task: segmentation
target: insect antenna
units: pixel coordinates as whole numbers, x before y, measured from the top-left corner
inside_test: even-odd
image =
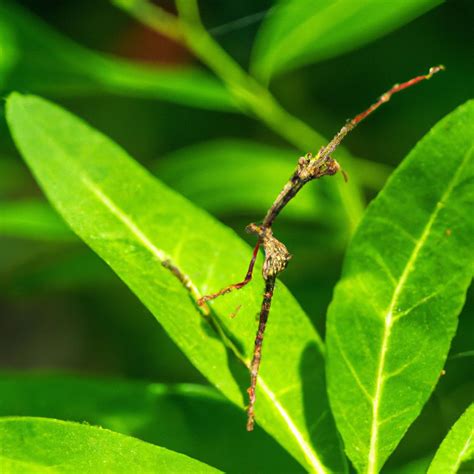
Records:
[[[256,259],[261,243],[260,238],[256,244],[254,248],[252,256],[246,275],[243,281],[233,284],[227,286],[215,293],[203,296],[198,301],[198,306],[203,306],[206,302],[217,298],[234,290],[240,289],[246,285],[252,280],[253,272],[254,267]]]

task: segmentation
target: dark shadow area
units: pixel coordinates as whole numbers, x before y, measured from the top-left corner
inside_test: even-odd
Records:
[[[40,416],[87,423],[104,427],[187,455],[230,473],[254,472],[263,473],[298,473],[302,471],[298,464],[268,435],[258,427],[250,434],[245,429],[245,417],[241,411],[219,396],[216,391],[194,385],[158,385],[135,382],[131,383],[116,379],[98,380],[55,375],[27,376],[4,374],[0,380],[0,416]]]
[[[229,369],[242,394],[242,404],[245,405],[247,398],[247,391],[249,376],[247,367],[243,363],[236,355],[219,333],[219,329],[223,333],[224,337],[228,339],[234,346],[241,355],[243,352],[242,344],[221,325],[217,328],[218,322],[217,317],[211,309],[211,316],[208,317],[202,316],[201,326],[208,336],[218,340],[223,344],[226,350],[227,362]],[[242,411],[242,423],[245,423],[245,416]]]
[[[311,442],[319,456],[326,466],[331,466],[335,472],[343,472],[344,468],[340,464],[342,448],[342,442],[336,437],[334,437],[335,429],[335,423],[332,416],[326,391],[325,368],[325,364],[324,357],[315,343],[307,345],[302,355],[300,365],[300,371],[303,387],[304,414],[307,428]]]

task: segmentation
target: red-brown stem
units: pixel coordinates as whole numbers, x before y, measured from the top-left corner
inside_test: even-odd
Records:
[[[396,84],[388,91],[382,95],[376,103],[372,105],[365,111],[359,114],[350,121],[355,125],[361,121],[374,111],[381,105],[389,100],[393,94],[397,93],[422,81],[430,79],[434,74],[442,70],[444,70],[444,66],[440,65],[441,66],[432,67],[427,75],[421,75],[414,78],[401,84]]]
[[[261,243],[259,238],[254,248],[251,260],[244,280],[238,283],[232,284],[228,286],[213,294],[202,296],[198,301],[198,305],[201,306],[205,304],[206,302],[214,299],[220,296],[228,293],[234,290],[237,290],[248,284],[251,280],[253,275],[253,271],[256,259]]]
[[[274,290],[276,277],[270,277],[265,282],[265,289],[259,320],[259,325],[255,341],[253,356],[250,368],[251,383],[247,391],[249,396],[249,403],[247,411],[247,431],[252,431],[254,427],[254,409],[256,397],[256,386],[261,359],[263,339]]]
[[[262,223],[263,227],[269,228],[272,226],[273,222],[280,212],[305,184],[300,178],[297,171],[293,173],[290,179],[285,185],[273,204],[268,211]]]
[[[345,136],[352,130],[363,120],[383,104],[389,101],[392,95],[412,86],[422,81],[430,79],[436,73],[445,69],[444,66],[440,65],[439,66],[431,67],[428,74],[415,77],[401,84],[396,84],[390,89],[382,95],[376,103],[372,104],[369,108],[357,115],[351,120],[346,123],[338,133],[320,153],[317,158],[326,158],[333,152],[342,141]]]

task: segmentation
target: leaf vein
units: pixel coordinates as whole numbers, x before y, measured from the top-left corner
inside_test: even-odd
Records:
[[[356,382],[361,391],[370,403],[372,403],[373,399],[369,392],[365,386],[359,378],[358,374],[344,350],[340,339],[339,334],[336,327],[334,332],[337,345],[340,349],[340,353],[352,376]]]
[[[385,313],[384,329],[376,378],[376,385],[373,403],[371,432],[370,433],[370,445],[368,457],[369,461],[367,471],[372,474],[377,472],[377,454],[379,417],[379,409],[383,388],[385,361],[391,334],[393,323],[393,311],[395,310],[398,300],[413,269],[416,261],[423,247],[430,236],[431,230],[441,209],[453,190],[463,169],[467,162],[471,151],[474,147],[472,147],[464,156],[462,162],[454,174],[441,198],[436,204],[428,220],[421,233],[419,238],[410,255],[400,277],[398,284],[395,288],[391,301]]]

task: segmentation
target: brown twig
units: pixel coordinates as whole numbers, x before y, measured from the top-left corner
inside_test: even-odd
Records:
[[[356,116],[345,124],[338,133],[329,143],[329,144],[320,151],[321,158],[328,157],[339,145],[347,134],[355,128],[358,124],[372,113],[383,104],[389,101],[394,94],[397,93],[422,81],[431,79],[433,75],[446,69],[443,65],[438,65],[440,66],[431,67],[428,74],[415,77],[401,84],[396,84],[390,89],[379,97],[378,101],[373,104],[367,109]]]
[[[248,391],[249,401],[247,412],[247,430],[252,432],[254,425],[254,409],[256,397],[256,388],[262,352],[263,339],[272,299],[277,276],[285,269],[291,256],[283,243],[277,240],[273,235],[271,228],[276,218],[284,208],[296,195],[307,182],[337,173],[341,169],[339,163],[331,155],[351,130],[383,104],[389,101],[392,95],[431,77],[439,71],[444,70],[444,66],[440,65],[430,69],[428,74],[419,76],[403,83],[395,85],[381,96],[378,101],[346,123],[328,144],[320,149],[316,156],[309,153],[299,159],[296,169],[277,197],[265,216],[261,225],[251,224],[246,228],[248,232],[256,234],[258,238],[246,276],[242,282],[227,286],[218,292],[200,298],[199,305],[236,289],[240,289],[251,281],[254,266],[259,247],[263,246],[265,257],[262,272],[265,283],[265,290],[259,318],[259,324],[255,341],[252,360],[249,368],[251,381]]]
[[[250,375],[251,381],[250,386],[247,391],[249,398],[249,404],[247,410],[247,431],[252,431],[254,427],[254,420],[255,416],[254,409],[256,398],[256,387],[261,357],[264,334],[269,313],[276,280],[276,277],[272,277],[265,281],[265,290],[259,318],[259,324],[254,346],[253,358],[250,367]]]

